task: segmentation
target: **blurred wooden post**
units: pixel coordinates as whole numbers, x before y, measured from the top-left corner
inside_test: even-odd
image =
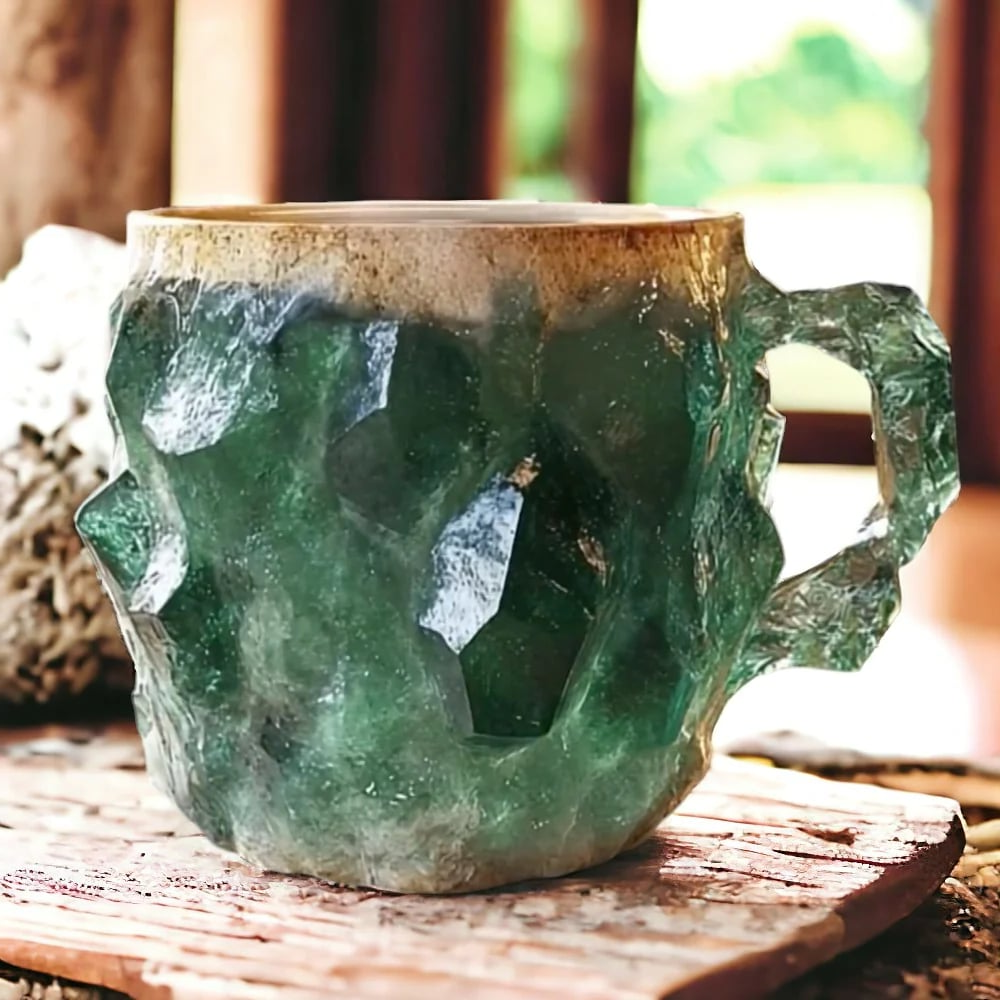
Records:
[[[282,0],[176,0],[175,86],[172,202],[182,204],[193,202],[242,202],[272,200],[278,177],[271,153],[276,141],[278,122],[275,80],[279,73],[277,42],[282,11]]]
[[[931,312],[949,335],[953,351],[954,378],[962,474],[965,481],[1000,483],[1000,3],[995,0],[939,0],[935,36],[935,62],[928,129],[932,155],[930,186],[934,214]]]
[[[120,238],[124,235],[124,215],[130,209],[165,204],[169,198],[173,0],[0,0],[0,275],[17,261],[24,237],[45,223],[71,224]]]
[[[371,68],[371,113],[364,125],[365,175],[357,179],[359,196],[462,198],[495,197],[500,187],[500,131],[505,40],[505,0],[422,0],[378,0],[375,65]]]
[[[479,198],[495,196],[499,188],[499,151],[506,0],[244,0],[178,0],[177,110],[175,136],[175,201],[321,200],[363,198]]]
[[[629,202],[634,111],[634,86],[638,22],[638,0],[580,0],[584,34],[578,65],[577,103],[570,143],[570,174],[585,199],[609,202]]]

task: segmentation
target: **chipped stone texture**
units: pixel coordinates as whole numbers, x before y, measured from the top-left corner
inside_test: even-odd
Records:
[[[113,616],[72,525],[76,508],[103,481],[111,455],[111,434],[103,403],[103,377],[110,345],[109,308],[124,275],[124,247],[95,234],[49,225],[27,239],[21,261],[0,285],[0,499],[0,706],[58,702],[102,683],[127,688],[131,672]]]

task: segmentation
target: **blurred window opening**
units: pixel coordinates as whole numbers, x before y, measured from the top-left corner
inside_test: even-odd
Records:
[[[771,0],[763,5],[731,0],[642,0],[639,17],[632,200],[739,210],[746,216],[748,250],[755,264],[774,282],[785,288],[829,286],[865,279],[908,285],[926,299],[930,287],[931,215],[926,186],[928,151],[922,130],[929,88],[932,0]],[[512,0],[508,70],[509,162],[504,197],[578,198],[568,170],[573,61],[579,44],[580,0]],[[769,356],[776,405],[781,409],[856,413],[869,411],[869,392],[862,376],[809,348],[786,348]]]
[[[509,11],[507,57],[507,141],[508,159],[501,197],[549,200],[571,200],[579,196],[569,176],[567,163],[575,60],[581,41],[579,0],[511,0]]]

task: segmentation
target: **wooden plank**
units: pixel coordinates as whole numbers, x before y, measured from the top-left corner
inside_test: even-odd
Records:
[[[939,884],[962,852],[962,832],[956,805],[948,800],[833,782],[721,758],[680,810],[641,848],[585,874],[466,897],[409,897],[336,888],[316,880],[265,874],[210,846],[153,789],[137,767],[135,736],[119,734],[62,752],[57,741],[0,743],[0,961],[125,991],[135,998],[317,998],[322,997],[489,998],[602,997],[623,1000],[760,996],[803,971],[865,940],[908,913]]]
[[[935,34],[935,61],[928,129],[931,148],[930,189],[934,212],[931,310],[952,343],[959,447],[964,481],[1000,483],[1000,337],[1000,278],[996,267],[1000,254],[1000,3],[939,0]]]
[[[822,966],[779,991],[774,1000],[888,1000],[895,997],[1000,997],[1000,826],[1000,759],[964,759],[884,758],[828,747],[785,732],[744,742],[742,749],[755,756],[846,781],[862,781],[952,797],[960,801],[968,828],[966,853],[942,887],[910,916],[863,947]]]
[[[569,171],[584,200],[627,203],[630,199],[634,109],[634,84],[639,0],[582,0],[583,38],[577,66],[576,104],[569,147]]]

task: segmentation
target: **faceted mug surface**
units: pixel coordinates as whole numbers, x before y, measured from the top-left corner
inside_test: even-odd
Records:
[[[454,892],[569,872],[607,859],[645,837],[705,773],[713,726],[728,694],[775,665],[860,667],[898,607],[898,567],[913,555],[957,488],[948,358],[943,339],[912,292],[878,284],[783,295],[747,263],[740,217],[637,206],[406,202],[160,210],[130,216],[131,277],[116,306],[116,341],[106,384],[119,447],[116,475],[77,515],[136,665],[135,707],[152,776],[213,841],[267,868],[399,891]],[[764,351],[792,340],[812,344],[855,366],[871,380],[882,499],[851,548],[803,575],[778,583],[783,555],[765,504],[783,421],[769,406]]]

